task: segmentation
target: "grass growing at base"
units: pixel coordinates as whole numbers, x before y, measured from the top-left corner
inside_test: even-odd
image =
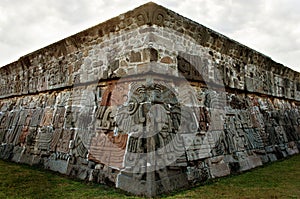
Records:
[[[285,160],[277,162],[237,175],[214,180],[203,186],[195,187],[189,190],[178,191],[166,196],[161,196],[161,198],[175,199],[176,198],[265,198],[300,198],[300,154]],[[90,198],[140,198],[131,196],[120,190],[103,185],[95,184],[88,184],[83,182],[70,179],[54,173],[25,165],[21,165],[0,160],[0,198]]]

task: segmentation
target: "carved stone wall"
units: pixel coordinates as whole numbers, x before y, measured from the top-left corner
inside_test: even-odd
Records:
[[[192,186],[196,183],[246,170],[298,153],[300,148],[300,74],[273,61],[269,58],[205,27],[153,3],[148,3],[136,9],[37,51],[23,57],[16,62],[0,68],[0,158],[40,166],[48,169],[79,178],[83,180],[109,184],[138,195],[152,196],[179,188]]]

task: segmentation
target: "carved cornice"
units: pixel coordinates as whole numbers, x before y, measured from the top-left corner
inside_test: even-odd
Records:
[[[139,26],[147,24],[147,25],[151,25],[155,24],[161,26],[163,26],[165,21],[167,17],[167,10],[164,8],[153,3],[149,3],[139,7],[141,9],[136,9],[136,11],[134,17],[136,21]]]
[[[169,28],[194,38],[196,42],[205,47],[208,47],[221,53],[241,60],[246,64],[251,60],[251,64],[255,64],[265,68],[272,66],[274,68],[284,68],[282,64],[277,63],[270,58],[233,40],[210,29],[178,14],[170,10],[152,2],[149,2],[126,13],[113,18],[76,34],[67,38],[52,44],[34,52],[24,56],[18,61],[13,64],[25,65],[23,59],[30,59],[39,55],[47,53],[49,56],[58,57],[66,55],[80,50],[82,46],[89,44],[89,41],[96,40],[104,36],[112,33],[116,33],[122,30],[133,30],[140,26],[148,25],[150,26],[155,25]],[[286,72],[295,73],[295,72],[287,67]],[[11,67],[10,64],[2,68]],[[28,61],[26,61],[26,65],[28,65]]]

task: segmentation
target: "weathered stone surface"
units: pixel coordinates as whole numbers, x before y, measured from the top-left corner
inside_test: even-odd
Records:
[[[186,18],[153,3],[148,3],[136,9],[37,51],[23,57],[16,62],[0,68],[0,158],[33,165],[37,164],[45,168],[85,180],[112,185],[138,195],[152,196],[182,187],[192,186],[196,183],[246,170],[298,153],[300,149],[300,74],[275,62],[263,55]]]

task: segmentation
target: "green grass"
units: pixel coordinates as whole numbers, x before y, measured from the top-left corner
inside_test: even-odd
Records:
[[[285,160],[277,162],[237,175],[214,180],[203,186],[198,186],[191,189],[178,191],[168,195],[161,196],[161,198],[166,198],[170,199],[179,198],[264,198],[300,198],[300,154]],[[130,195],[120,190],[103,185],[95,184],[88,184],[83,182],[70,179],[54,173],[25,165],[21,165],[0,160],[0,198],[79,198],[83,199],[88,198],[139,198]]]

